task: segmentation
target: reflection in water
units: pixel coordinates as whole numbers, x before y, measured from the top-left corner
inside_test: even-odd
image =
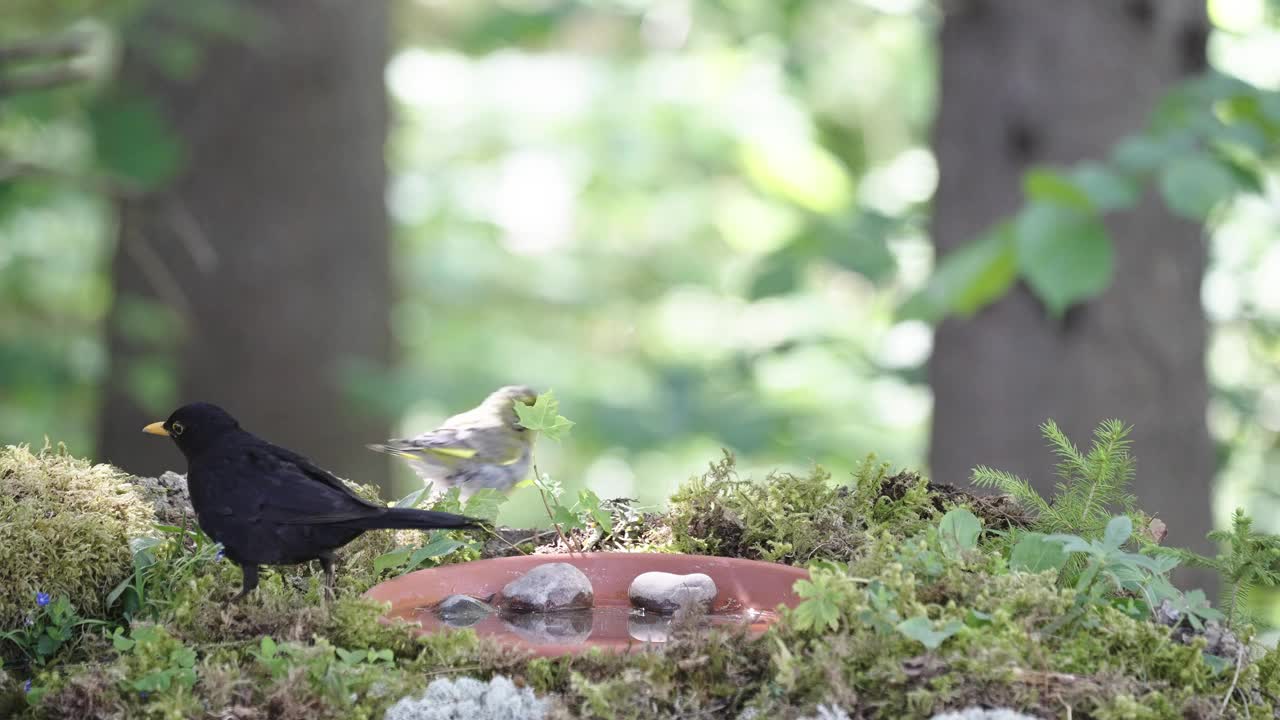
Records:
[[[592,634],[594,614],[591,609],[543,613],[506,613],[502,615],[502,621],[505,627],[514,634],[527,642],[534,644],[548,643],[555,644],[584,644]]]
[[[628,624],[629,636],[641,642],[658,643],[665,643],[668,638],[673,618],[669,615],[663,615],[654,613],[632,612],[629,617]]]
[[[546,613],[503,613],[484,602],[463,596],[454,596],[449,603],[442,603],[433,608],[406,611],[402,616],[421,624],[426,633],[449,628],[473,628],[477,634],[494,637],[500,641],[533,647],[564,648],[599,646],[618,648],[666,643],[674,630],[672,616],[644,612],[625,606],[600,606],[592,609]],[[698,627],[743,627],[751,632],[762,632],[777,618],[774,613],[738,607],[736,612],[717,612],[700,616],[694,620],[674,621],[684,628],[691,621]]]

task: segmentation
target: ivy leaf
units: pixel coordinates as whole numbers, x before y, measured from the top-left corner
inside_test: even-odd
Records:
[[[1054,315],[1060,315],[1073,304],[1100,294],[1109,286],[1114,268],[1114,250],[1111,239],[1099,219],[1092,214],[1054,204],[1034,203],[1019,213],[1016,223],[1016,242],[1018,266],[1030,286]]]
[[[535,403],[531,407],[518,402],[514,406],[521,425],[531,430],[540,432],[548,438],[556,441],[565,436],[575,423],[558,414],[559,410],[559,402],[554,396],[553,391],[549,390],[537,396]]]
[[[1190,220],[1199,221],[1205,219],[1213,208],[1236,193],[1239,188],[1233,174],[1219,162],[1201,152],[1177,157],[1165,165],[1159,177],[1159,188],[1165,201],[1173,212]]]
[[[936,650],[944,641],[964,628],[964,624],[957,620],[948,621],[942,628],[935,630],[932,623],[927,617],[918,616],[900,622],[895,627],[899,633],[913,640],[920,642],[929,650]]]
[[[1028,533],[1023,535],[1012,551],[1009,565],[1011,570],[1033,573],[1037,573],[1051,570],[1058,571],[1065,565],[1068,555],[1061,543],[1049,540],[1041,533]]]
[[[509,499],[504,494],[493,488],[482,488],[474,493],[466,502],[463,507],[463,514],[472,517],[487,520],[491,522],[495,520],[501,507]]]

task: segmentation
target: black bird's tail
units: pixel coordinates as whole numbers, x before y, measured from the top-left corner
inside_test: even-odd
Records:
[[[344,524],[367,529],[478,529],[484,527],[483,521],[465,516],[445,512],[391,507],[384,512]]]

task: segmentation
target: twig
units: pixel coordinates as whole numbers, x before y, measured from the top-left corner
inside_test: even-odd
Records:
[[[554,514],[551,510],[544,491],[540,483],[534,482],[538,490],[548,516],[552,521],[553,525],[561,540],[565,545],[570,555],[573,555],[573,549],[568,539],[565,535],[560,525],[554,519]],[[536,464],[533,469],[536,479],[540,479],[542,476]]]
[[[1235,691],[1241,670],[1245,647],[1242,643],[1238,649],[1234,674],[1229,688],[1223,698],[1219,713],[1219,717],[1224,716],[1230,701],[1231,696]]]
[[[498,539],[524,556],[529,554],[527,553],[514,544],[509,541],[493,528],[485,524],[484,528],[489,534]]]

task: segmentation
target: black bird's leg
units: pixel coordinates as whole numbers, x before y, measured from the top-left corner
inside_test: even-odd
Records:
[[[259,569],[257,565],[247,564],[242,564],[241,567],[243,575],[243,586],[240,592],[231,598],[228,602],[228,604],[237,602],[258,587],[259,579]]]
[[[322,552],[318,557],[325,574],[324,593],[327,598],[332,599],[335,597],[335,592],[336,576],[335,571],[336,555],[332,550]]]

